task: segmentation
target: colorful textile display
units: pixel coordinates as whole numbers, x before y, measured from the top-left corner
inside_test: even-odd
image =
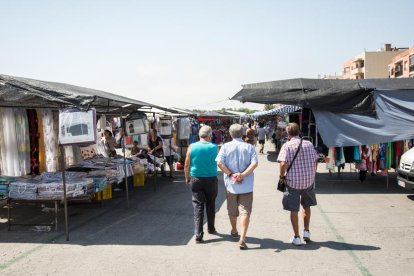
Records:
[[[36,110],[34,109],[27,109],[26,111],[29,125],[29,129],[30,149],[30,174],[33,175],[37,175],[40,173],[39,168],[39,139],[38,130],[37,117]]]
[[[39,153],[39,172],[41,173],[45,171],[46,171],[46,163],[45,144],[44,133],[43,128],[42,109],[37,109],[36,112],[37,116],[38,130],[38,143],[39,149],[38,147]]]
[[[56,139],[54,124],[53,118],[52,111],[48,109],[42,109],[41,113],[42,115],[43,134],[44,140],[44,144],[47,145],[44,149],[45,153],[45,170],[48,172],[53,172],[57,171],[58,157],[58,151]]]
[[[18,156],[20,163],[20,175],[26,175],[30,173],[30,150],[29,129],[27,115],[25,111],[21,109],[14,109],[15,120],[16,134],[16,139],[18,147]]]

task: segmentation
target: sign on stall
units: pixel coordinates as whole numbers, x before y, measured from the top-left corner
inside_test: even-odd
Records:
[[[92,144],[96,143],[97,136],[96,135],[96,109],[90,109],[87,111],[81,111],[77,109],[60,109],[59,112],[59,142],[61,145],[80,144]]]

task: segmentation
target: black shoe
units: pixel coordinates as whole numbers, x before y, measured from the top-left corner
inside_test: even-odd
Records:
[[[199,238],[195,238],[195,240],[196,244],[200,244],[204,242],[203,238],[201,237]]]
[[[215,229],[211,231],[209,229],[208,233],[212,235],[217,235],[218,233]]]

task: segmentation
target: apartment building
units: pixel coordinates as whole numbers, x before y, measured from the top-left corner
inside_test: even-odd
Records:
[[[414,47],[412,47],[393,57],[391,62],[388,66],[389,72],[389,77],[392,78],[414,78]]]
[[[390,44],[385,44],[383,49],[378,51],[368,52],[366,51],[345,62],[343,65],[342,79],[358,79],[381,78],[389,78],[389,68],[388,66],[391,62],[393,58],[409,48],[392,48]]]

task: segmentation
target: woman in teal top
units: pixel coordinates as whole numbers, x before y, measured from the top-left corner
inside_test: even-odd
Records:
[[[185,173],[186,184],[189,185],[192,191],[192,199],[194,211],[195,239],[197,243],[203,243],[203,226],[204,208],[206,209],[208,230],[210,234],[216,233],[214,224],[215,220],[215,203],[218,189],[217,166],[215,159],[218,153],[218,148],[216,144],[211,143],[212,133],[212,128],[208,126],[204,126],[200,128],[199,135],[201,141],[191,144],[187,151],[184,169]]]

